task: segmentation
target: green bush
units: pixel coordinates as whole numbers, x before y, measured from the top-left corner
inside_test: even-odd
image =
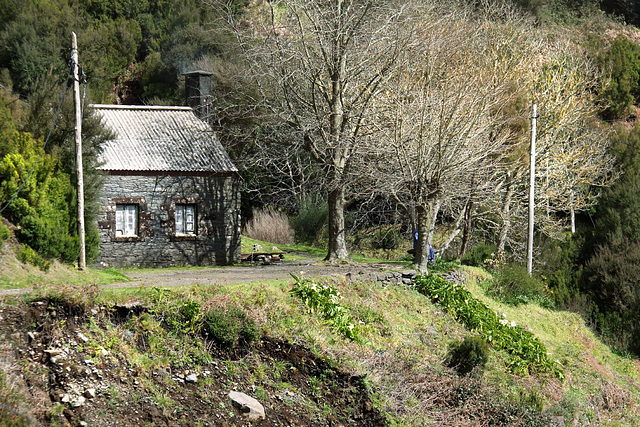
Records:
[[[474,266],[478,267],[483,266],[484,261],[489,258],[494,254],[496,250],[496,246],[492,244],[486,243],[480,243],[474,247],[462,257],[461,262],[464,265]]]
[[[491,285],[491,289],[493,293],[506,303],[516,305],[533,301],[541,302],[546,299],[548,303],[542,305],[547,305],[552,304],[548,297],[548,293],[543,282],[535,277],[529,275],[525,267],[517,265],[506,265],[496,272]]]
[[[480,301],[474,298],[470,292],[459,285],[451,283],[439,276],[433,274],[416,277],[416,289],[421,293],[430,298],[432,302],[440,305],[469,330],[477,332],[483,339],[496,348],[506,351],[509,356],[507,363],[509,370],[515,373],[525,374],[537,372],[551,372],[554,376],[563,379],[564,373],[558,363],[550,360],[545,347],[533,334],[516,325],[513,321],[509,322],[504,314],[500,317]]]
[[[202,325],[201,321],[203,317],[202,308],[200,303],[188,297],[183,297],[168,289],[154,287],[151,295],[152,305],[150,311],[154,316],[165,324],[170,331],[182,334],[194,334],[199,332]]]
[[[311,244],[315,242],[319,233],[327,223],[328,217],[328,208],[326,202],[320,198],[314,198],[308,197],[303,199],[298,213],[289,220],[295,232],[295,238],[298,243],[306,243]]]
[[[21,249],[18,253],[18,259],[22,262],[31,264],[39,268],[43,271],[48,271],[50,267],[50,262],[41,257],[37,252],[27,245],[22,245]]]
[[[218,308],[210,310],[204,315],[203,324],[203,332],[218,343],[222,347],[229,350],[234,349],[241,345],[250,345],[259,338],[260,334],[259,330],[254,320],[247,316],[247,314],[239,308],[231,306],[231,307]]]
[[[610,48],[600,60],[603,67],[610,73],[611,77],[609,84],[605,89],[603,95],[607,105],[609,106],[606,112],[607,118],[616,118],[623,117],[627,112],[629,107],[635,103],[640,95],[640,46],[622,35],[619,35],[611,44]]]
[[[402,241],[402,237],[396,228],[389,226],[384,227],[378,227],[374,233],[372,240],[372,244],[375,249],[379,249],[390,250],[397,249]]]
[[[429,272],[447,272],[451,270],[454,270],[460,267],[460,261],[456,259],[449,260],[438,257],[436,257],[435,263],[429,266]]]
[[[540,276],[544,278],[548,288],[549,296],[557,307],[573,311],[586,312],[586,307],[580,308],[576,307],[576,303],[580,301],[579,286],[585,262],[580,258],[580,252],[584,245],[584,233],[575,233],[571,235],[567,233],[564,239],[554,239],[548,238],[543,240],[541,250],[544,255],[544,262],[539,265]]]
[[[359,341],[359,331],[355,326],[352,318],[344,307],[338,303],[340,295],[338,291],[332,286],[301,278],[291,274],[296,282],[290,292],[293,296],[298,298],[308,307],[311,312],[316,311],[320,311],[323,317],[332,329],[351,340]]]
[[[476,336],[467,336],[464,340],[453,344],[450,349],[447,358],[447,365],[457,371],[460,375],[464,375],[475,369],[483,369],[488,359],[489,347],[486,341],[480,337]]]
[[[10,232],[9,228],[4,225],[5,224],[0,223],[0,248],[1,248],[5,240],[7,240],[10,236],[11,233]]]
[[[54,156],[39,153],[41,141],[36,141],[27,133],[19,133],[15,132],[15,141],[18,152],[7,154],[0,162],[0,203],[11,201],[6,211],[8,219],[20,226],[20,231],[16,234],[21,243],[25,243],[42,256],[48,258],[57,258],[70,263],[76,261],[79,251],[79,242],[76,229],[75,193],[70,176],[60,170],[58,161]],[[24,187],[20,185],[26,180]],[[11,200],[17,192],[18,196]]]

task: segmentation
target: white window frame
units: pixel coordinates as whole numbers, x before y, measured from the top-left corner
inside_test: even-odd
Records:
[[[137,237],[138,233],[138,204],[116,204],[116,218],[115,237]]]
[[[175,231],[176,235],[195,235],[196,233],[197,210],[195,204],[175,204]]]

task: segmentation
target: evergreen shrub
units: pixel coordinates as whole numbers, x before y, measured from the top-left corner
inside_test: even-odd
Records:
[[[10,236],[10,229],[0,222],[0,248],[1,248],[5,240],[7,240]]]
[[[384,227],[379,227],[375,230],[372,242],[374,248],[379,249],[390,250],[397,249],[402,241],[402,237],[396,227],[390,226]]]
[[[22,262],[31,264],[39,268],[43,271],[48,271],[50,267],[50,262],[41,257],[37,252],[27,245],[22,245],[21,249],[18,253],[18,259]]]
[[[231,307],[216,308],[209,311],[204,315],[203,324],[203,332],[218,343],[221,347],[230,350],[234,349],[241,345],[250,345],[259,338],[260,334],[259,330],[254,320],[248,316],[244,311],[236,307],[230,306]]]
[[[537,278],[529,275],[527,269],[523,266],[511,264],[507,264],[494,274],[494,279],[491,284],[492,292],[503,301],[509,304],[517,305],[533,301],[540,302],[545,306],[552,304],[548,297],[548,293],[544,283]]]
[[[65,262],[75,262],[79,253],[79,242],[76,229],[75,193],[70,176],[61,170],[57,159],[52,155],[40,153],[40,141],[36,141],[27,133],[15,132],[16,152],[5,155],[0,162],[0,203],[4,204],[11,201],[6,211],[8,219],[21,227],[16,234],[20,242],[25,243],[44,258],[58,258]],[[92,247],[89,252],[93,254],[97,251]],[[94,234],[90,227],[89,234]]]
[[[635,103],[640,95],[640,46],[623,35],[619,35],[612,43],[608,51],[600,59],[601,65],[610,73],[611,79],[603,94],[607,105],[609,106],[606,112],[607,118],[616,118],[623,117],[627,112],[629,107]]]
[[[313,244],[317,239],[319,232],[327,225],[328,217],[328,207],[325,201],[319,198],[306,197],[302,201],[298,213],[289,220],[295,232],[295,238],[298,243],[302,243]]]
[[[464,265],[474,266],[479,267],[483,266],[485,260],[491,257],[495,252],[497,248],[494,244],[486,243],[480,243],[474,247],[461,258],[461,263]]]
[[[476,336],[466,336],[464,340],[453,344],[450,349],[447,358],[447,365],[455,370],[461,375],[465,375],[475,369],[481,370],[485,365],[488,360],[489,347],[486,341],[480,337]]]

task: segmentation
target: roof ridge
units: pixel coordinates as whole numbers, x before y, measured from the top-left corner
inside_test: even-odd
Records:
[[[128,105],[106,104],[92,104],[88,105],[92,108],[101,109],[119,109],[142,110],[161,110],[176,111],[193,111],[192,107],[186,106],[162,106],[140,105]]]

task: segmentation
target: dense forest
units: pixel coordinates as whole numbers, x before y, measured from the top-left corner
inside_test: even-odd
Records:
[[[29,1],[6,0],[0,12],[0,196],[2,215],[21,228],[18,236],[25,245],[24,258],[43,265],[53,257],[72,264],[79,253],[75,221],[73,106],[68,89],[71,30],[78,34],[80,60],[86,80],[84,103],[183,105],[182,73],[197,68],[214,72],[214,106],[210,122],[243,172],[246,216],[256,207],[272,207],[289,215],[299,240],[328,246],[328,260],[344,259],[357,243],[352,237],[359,230],[378,230],[380,247],[393,247],[419,229],[420,233],[414,264],[427,270],[427,247],[431,243],[443,259],[459,258],[468,263],[492,267],[504,280],[500,292],[514,292],[581,313],[610,343],[624,351],[640,354],[640,290],[635,286],[640,274],[640,129],[636,124],[640,91],[640,6],[630,0],[564,0],[359,2],[292,1],[288,2],[168,0],[69,0]],[[534,99],[539,107],[535,277],[529,281],[524,271],[531,105]],[[88,224],[93,216],[101,177],[94,171],[100,142],[109,136],[88,108],[83,110]],[[88,231],[89,255],[97,252],[97,231]]]

